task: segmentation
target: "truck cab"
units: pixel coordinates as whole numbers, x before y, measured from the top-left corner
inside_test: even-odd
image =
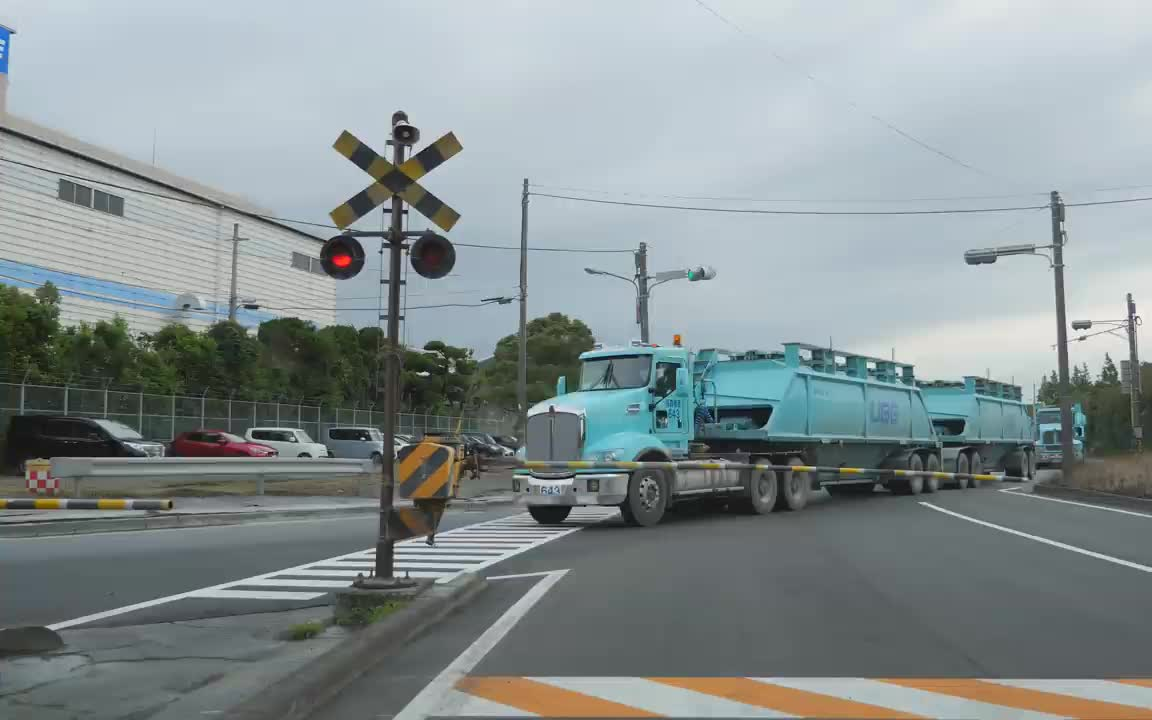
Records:
[[[695,429],[690,352],[682,347],[666,347],[633,341],[629,346],[606,348],[599,346],[580,355],[581,372],[569,388],[567,377],[558,379],[556,396],[529,408],[525,444],[518,454],[526,460],[613,462],[620,461],[666,461],[687,457]],[[568,508],[579,505],[619,505],[627,499],[630,475],[627,471],[574,470],[518,472],[530,508],[544,506],[562,507],[551,515],[566,516]],[[533,515],[548,516],[548,511],[533,511]]]
[[[1039,466],[1060,467],[1062,460],[1060,412],[1059,406],[1040,406],[1036,412],[1037,438],[1037,458]],[[1073,447],[1075,461],[1080,462],[1085,458],[1085,434],[1087,423],[1087,418],[1080,403],[1074,403],[1072,407]]]

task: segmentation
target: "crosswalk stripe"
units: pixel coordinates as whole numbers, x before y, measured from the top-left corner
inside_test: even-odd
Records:
[[[198,598],[215,599],[271,600],[282,600],[305,601],[312,600],[324,597],[328,593],[304,592],[265,591],[254,591],[221,589],[219,590],[207,590],[197,593],[194,597]]]
[[[467,693],[529,712],[547,716],[578,718],[583,717],[657,717],[657,715],[639,710],[633,707],[554,687],[526,678],[464,678],[457,683],[457,688]]]
[[[817,693],[764,683],[745,678],[651,678],[655,682],[664,683],[710,695],[721,697],[745,704],[774,709],[792,716],[830,718],[864,718],[902,719],[923,717],[915,714],[897,712],[891,709]]]
[[[1118,718],[1133,720],[1152,717],[1152,709],[1114,703],[1086,700],[1066,695],[969,679],[915,679],[899,678],[883,680],[892,684],[962,697],[967,699],[1029,710],[1036,710],[1057,715],[1069,715],[1086,720],[1107,720]]]
[[[743,718],[748,717],[786,718],[792,715],[767,708],[754,706],[665,684],[653,682],[645,678],[590,678],[568,677],[561,678],[545,677],[533,679],[552,686],[590,695],[634,708],[658,716]]]
[[[1074,696],[1087,700],[1115,703],[1145,707],[1152,707],[1152,688],[1105,680],[1007,680],[994,679],[985,681],[1016,687]]]

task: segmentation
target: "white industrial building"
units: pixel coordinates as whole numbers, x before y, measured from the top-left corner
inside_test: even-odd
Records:
[[[136,332],[152,332],[173,321],[200,329],[227,318],[231,283],[234,223],[240,226],[237,272],[238,298],[260,305],[258,310],[239,309],[236,320],[249,327],[279,316],[299,317],[323,325],[335,322],[335,282],[320,271],[318,255],[323,240],[284,224],[259,217],[272,214],[248,202],[6,113],[0,103],[0,284],[30,289],[49,281],[61,289],[61,318],[65,325],[123,317]],[[280,310],[276,307],[315,308]]]

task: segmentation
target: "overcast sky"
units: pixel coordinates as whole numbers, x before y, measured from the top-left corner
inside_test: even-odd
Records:
[[[449,237],[461,243],[516,245],[520,239],[520,182],[597,190],[587,197],[737,208],[869,210],[1043,205],[1054,188],[1070,202],[1152,196],[1152,6],[1142,0],[871,0],[705,0],[731,27],[693,0],[392,0],[384,2],[65,0],[6,0],[0,20],[14,24],[9,110],[147,161],[157,134],[159,166],[251,199],[286,216],[325,222],[328,211],[364,186],[367,178],[330,148],[344,128],[383,151],[391,111],[405,108],[427,142],[453,129],[466,149],[423,181],[463,216]],[[972,268],[961,261],[965,248],[1051,241],[1048,211],[936,216],[824,217],[705,213],[610,206],[532,197],[531,246],[626,250],[647,241],[652,271],[709,263],[719,272],[713,282],[664,284],[653,293],[653,340],[666,342],[677,331],[694,347],[771,348],[786,340],[809,341],[916,363],[921,378],[985,373],[1030,386],[1056,364],[1052,274],[1044,259],[1021,257]],[[1126,291],[1151,308],[1152,202],[1068,209],[1067,281],[1069,318],[1122,318]],[[585,265],[631,275],[632,255],[531,253],[529,316],[558,311],[581,317],[607,343],[636,337],[632,289],[620,280],[585,275]],[[459,247],[455,275],[436,282],[409,275],[409,305],[463,302],[517,292],[518,254]],[[407,337],[416,344],[435,338],[473,347],[481,358],[517,325],[516,305],[409,311]],[[1097,369],[1105,351],[1126,357],[1126,342],[1107,335],[1071,345],[1072,359]],[[341,308],[374,307],[378,276],[369,271],[340,287]],[[746,197],[732,202],[673,200],[659,195]],[[375,324],[375,310],[343,313],[349,321]],[[949,160],[902,137],[889,124],[954,158]]]

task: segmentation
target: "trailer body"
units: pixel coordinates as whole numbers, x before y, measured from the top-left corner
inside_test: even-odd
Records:
[[[943,445],[942,462],[945,471],[964,473],[1003,472],[1008,476],[1034,478],[1037,459],[1034,428],[1020,387],[974,376],[965,376],[962,381],[935,381],[919,383],[935,430]]]

